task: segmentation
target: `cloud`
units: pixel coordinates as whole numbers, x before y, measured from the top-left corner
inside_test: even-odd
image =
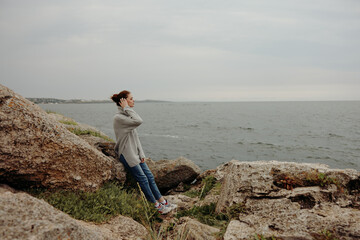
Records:
[[[360,99],[354,92],[359,92],[360,38],[360,2],[350,0],[342,2],[333,0],[309,1],[229,1],[81,1],[1,1],[0,6],[0,76],[4,84],[26,96],[37,97],[80,98],[107,98],[108,94],[123,88],[136,89],[141,99],[196,100],[214,100],[279,99],[283,100],[300,99]]]

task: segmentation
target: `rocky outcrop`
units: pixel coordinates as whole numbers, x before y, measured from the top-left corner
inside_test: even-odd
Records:
[[[260,234],[265,237],[273,236],[286,239],[311,239],[320,232],[329,231],[345,239],[360,239],[360,228],[359,191],[348,186],[356,186],[360,181],[360,173],[354,170],[333,170],[324,165],[316,164],[310,164],[290,163],[273,161],[267,162],[239,162],[234,160],[219,167],[216,176],[223,181],[220,198],[217,204],[217,211],[221,212],[236,204],[242,208],[237,218],[231,221],[223,239],[247,239],[255,234]]]
[[[127,217],[119,216],[104,224],[97,225],[73,219],[73,218],[49,205],[44,201],[33,197],[23,192],[16,192],[7,187],[0,186],[0,238],[5,240],[26,239],[37,239],[41,240],[52,239],[92,239],[96,240],[127,239],[145,239],[148,233],[144,226]]]
[[[173,192],[178,195],[165,196],[169,201],[178,205],[178,209],[168,214],[161,229],[167,229],[166,224],[171,223],[174,230],[169,232],[170,239],[184,236],[188,239],[213,239],[218,232],[218,228],[208,226],[188,217],[176,219],[176,211],[189,210],[194,207],[212,206],[212,212],[216,203],[216,214],[225,213],[229,222],[224,239],[250,239],[257,235],[261,237],[275,237],[279,239],[320,239],[331,233],[339,239],[360,239],[360,173],[355,170],[338,170],[330,169],[325,165],[292,163],[272,161],[248,162],[232,161],[200,175],[200,168],[189,160],[181,157],[174,160],[147,161],[161,191],[165,192],[176,187]],[[97,132],[94,128],[78,123],[71,127],[71,119],[50,116],[38,107],[0,84],[0,182],[9,184],[15,187],[33,186],[37,187],[94,190],[106,181],[115,178],[121,181],[125,180],[124,166],[116,159],[113,149],[114,143],[102,137],[85,134],[79,137],[71,133],[72,128]],[[17,192],[8,187],[0,187],[0,239],[143,239],[147,234],[146,228],[127,217],[119,216],[104,224],[97,225],[76,220],[50,206],[43,201],[32,197],[25,193]],[[209,191],[205,191],[205,178],[213,176],[221,183]],[[192,194],[183,195],[178,193],[188,190],[190,182],[196,179],[197,183],[191,186]],[[199,195],[207,194],[204,198]]]
[[[71,118],[62,115],[57,113],[49,113],[48,115],[60,123],[71,132],[79,132],[78,136],[87,142],[92,146],[105,155],[109,157],[112,161],[113,166],[112,169],[112,179],[115,179],[121,182],[125,182],[126,178],[126,173],[123,164],[119,162],[116,158],[114,149],[115,145],[112,139],[111,139],[103,133],[97,129],[89,125],[77,122]],[[89,134],[93,132],[93,135]]]
[[[180,157],[174,160],[160,160],[155,162],[150,159],[146,161],[154,176],[157,184],[159,188],[163,193],[179,185],[181,182],[188,183],[192,182],[201,172],[200,168],[190,160],[183,157]]]
[[[0,181],[15,187],[38,186],[49,188],[64,188],[71,189],[92,190],[96,189],[104,182],[112,178],[113,175],[114,163],[111,159],[103,154],[83,140],[69,131],[61,124],[54,119],[49,117],[47,113],[33,103],[18,95],[0,84]]]
[[[177,239],[198,240],[214,240],[218,239],[216,235],[220,230],[218,229],[205,224],[201,223],[198,221],[188,217],[184,217],[180,218],[177,226],[175,230],[173,235],[167,238],[168,239]]]

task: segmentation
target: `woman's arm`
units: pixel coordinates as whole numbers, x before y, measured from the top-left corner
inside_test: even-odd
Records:
[[[134,129],[143,123],[143,121],[139,115],[131,108],[130,108],[126,99],[125,98],[121,98],[123,99],[120,99],[120,106],[128,115],[129,116],[121,115],[120,117],[122,125],[124,125],[127,127],[131,128],[130,130]]]
[[[143,120],[141,118],[134,110],[129,107],[125,107],[124,111],[126,112],[126,115],[120,113],[115,115],[114,122],[114,128],[117,129],[123,129],[121,130],[127,133],[135,129],[142,124]]]

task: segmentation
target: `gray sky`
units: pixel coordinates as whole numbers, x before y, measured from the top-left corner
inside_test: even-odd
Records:
[[[129,1],[119,0],[43,0],[0,0],[0,83],[26,97],[50,97],[66,99],[76,98],[87,99],[107,99],[110,95],[123,89],[131,90],[136,99],[153,99],[179,101],[258,101],[299,100],[360,100],[360,0],[225,0],[221,1],[205,0],[158,0]]]

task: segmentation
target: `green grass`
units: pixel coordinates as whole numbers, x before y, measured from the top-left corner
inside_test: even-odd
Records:
[[[312,234],[312,235],[315,240],[338,240],[339,238],[334,231],[328,230],[329,229],[325,229],[323,230],[318,233]]]
[[[71,121],[69,121],[61,120],[58,122],[68,125],[78,125],[78,123],[74,121],[69,120]]]
[[[275,236],[269,237],[264,237],[263,235],[259,234],[254,234],[254,237],[250,239],[253,240],[278,240],[278,238],[274,237]]]
[[[232,219],[238,218],[240,213],[246,213],[246,209],[243,203],[234,204],[230,207],[225,210],[224,213],[218,213],[215,211],[216,207],[216,203],[210,203],[209,205],[199,206],[194,206],[188,210],[181,210],[177,212],[176,217],[179,218],[186,216],[190,217],[195,218],[200,222],[220,229],[220,231],[217,235],[217,239],[218,238],[222,239],[228,225]]]
[[[194,190],[190,190],[186,192],[185,191],[184,195],[189,197],[192,198],[198,197],[200,195],[200,191]]]
[[[211,226],[220,227],[227,223],[229,219],[227,215],[222,213],[219,214],[215,212],[216,204],[217,203],[210,203],[212,204],[201,206],[193,206],[191,209],[187,210],[181,210],[177,212],[176,217],[179,218],[184,216],[188,216],[196,218],[198,220],[203,223]]]
[[[29,193],[35,196],[35,197],[43,199],[56,208],[68,214],[76,219],[100,223],[120,214],[126,216],[128,216],[143,224],[146,222],[159,221],[158,216],[158,212],[153,208],[145,205],[138,191],[125,189],[120,185],[114,182],[106,184],[97,191],[95,192],[71,191],[62,190],[58,191],[41,190],[35,189],[29,190]]]
[[[208,177],[205,177],[202,181],[203,186],[199,196],[201,201],[203,199],[205,198],[205,197],[208,193],[215,185],[216,181],[215,177],[211,176],[206,176]]]
[[[44,110],[47,112],[45,113],[52,114],[50,113],[57,114],[55,111],[50,110]]]
[[[210,192],[211,188],[212,190],[215,186],[217,190],[218,190],[221,188],[221,183],[217,182],[214,176],[208,176],[203,179],[202,180],[201,186],[202,186],[200,191],[196,190],[190,190],[184,193],[184,195],[185,195],[192,198],[197,197],[201,198],[199,199],[202,200],[206,197],[205,196]],[[219,194],[219,191],[216,193]]]
[[[83,130],[76,128],[69,128],[68,130],[70,131],[76,135],[80,136],[81,135],[91,135],[97,137],[99,137],[111,142],[113,142],[115,141],[110,138],[101,134],[98,132],[90,130]]]

